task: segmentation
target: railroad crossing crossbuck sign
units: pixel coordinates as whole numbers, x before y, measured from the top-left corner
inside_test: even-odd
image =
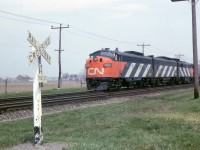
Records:
[[[51,64],[51,58],[47,52],[45,50],[47,47],[51,42],[50,36],[41,44],[34,38],[30,32],[29,32],[27,40],[29,41],[36,50],[32,52],[31,53],[28,57],[29,59],[29,64],[30,64],[37,58],[42,55],[49,64]]]
[[[29,65],[30,64],[36,60],[38,61],[38,62],[34,68],[33,88],[33,101],[34,127],[34,143],[37,144],[42,144],[43,138],[41,122],[42,111],[41,88],[42,83],[46,81],[46,76],[43,76],[42,69],[41,59],[41,55],[43,56],[46,61],[50,64],[51,64],[51,58],[47,52],[45,50],[47,47],[51,42],[50,36],[41,44],[36,40],[30,32],[28,32],[28,36],[27,40],[32,44],[33,48],[33,50],[28,57],[29,61]]]

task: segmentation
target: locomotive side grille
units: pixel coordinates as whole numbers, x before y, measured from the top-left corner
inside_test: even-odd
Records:
[[[185,69],[187,68],[183,68],[183,71],[186,77],[188,77],[188,74],[187,74]]]
[[[183,77],[184,76],[181,66],[179,69],[180,72],[180,76]]]
[[[172,66],[167,66],[166,72],[165,73],[163,77],[167,77],[167,76],[170,71],[170,67]]]
[[[177,69],[177,67],[174,67],[174,69],[171,76],[172,77],[176,76],[175,75],[175,73]]]
[[[124,77],[138,78],[139,77],[149,77],[151,69],[152,65],[151,64],[135,63],[128,63],[123,71]],[[155,77],[177,77],[177,66],[160,65],[155,68]],[[191,68],[183,67],[179,67],[178,69],[179,77],[190,77],[192,76],[189,70]]]
[[[188,72],[189,77],[191,77],[189,70],[189,68],[186,68],[187,74]]]
[[[130,65],[128,70],[127,71],[125,75],[125,77],[130,77],[130,75],[132,72],[136,64],[137,63],[131,63],[131,65]]]
[[[168,71],[166,77],[169,77],[170,74],[172,69],[172,66],[170,66]]]
[[[189,69],[189,68],[184,67],[180,67],[179,70],[179,76],[182,77],[191,77],[191,75]]]
[[[150,71],[151,65],[152,64],[146,64],[140,63],[142,64],[136,63],[129,63],[129,65],[128,63],[123,71],[123,74],[125,74],[124,78],[125,77],[129,77],[133,78],[131,77],[137,77],[135,78],[140,77],[146,77]]]
[[[149,72],[151,66],[152,65],[148,64],[142,76],[142,77],[146,77],[148,72]]]
[[[176,75],[176,73],[177,67],[170,66],[166,66],[160,65],[157,70],[156,73],[155,77],[175,77]]]
[[[163,67],[164,66],[160,65],[155,76],[156,77],[158,77]]]
[[[164,77],[167,70],[168,66],[165,66],[163,71],[161,77]]]
[[[138,77],[144,65],[145,64],[140,64],[134,76],[134,77]]]

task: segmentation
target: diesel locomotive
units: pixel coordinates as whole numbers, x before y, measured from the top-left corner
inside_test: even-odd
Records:
[[[107,48],[100,50],[96,51],[90,54],[90,58],[86,62],[85,69],[86,67],[86,78],[87,86],[88,90],[105,90],[114,88],[129,87],[153,86],[167,84],[179,84],[190,83],[194,82],[193,71],[193,64],[185,62],[175,58],[164,57],[145,56],[141,53],[133,51],[120,52],[117,48],[114,51]]]

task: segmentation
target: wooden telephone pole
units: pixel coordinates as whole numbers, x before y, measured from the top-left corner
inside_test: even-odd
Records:
[[[144,47],[146,46],[150,46],[150,44],[146,44],[145,46],[144,42],[142,45],[137,44],[137,46],[142,46],[142,52],[144,56]]]
[[[61,30],[64,28],[69,28],[69,24],[67,27],[62,27],[62,24],[60,24],[60,27],[53,27],[52,25],[51,29],[59,29],[59,49],[55,51],[58,51],[58,57],[59,69],[58,84],[58,90],[61,86],[61,51],[64,51],[62,50],[61,49]]]
[[[196,18],[196,3],[199,1],[197,0],[191,0],[192,17],[192,33],[193,49],[193,55],[194,71],[194,99],[199,98],[199,83],[198,68],[198,57],[197,42],[197,33]],[[172,2],[187,1],[189,0],[171,0]]]

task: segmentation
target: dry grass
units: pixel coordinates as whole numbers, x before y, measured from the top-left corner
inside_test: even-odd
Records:
[[[31,82],[8,82],[7,87],[7,93],[16,93],[32,91],[33,89],[33,83]],[[80,82],[68,81],[64,81],[62,84],[61,88],[79,88],[81,87],[81,83]],[[43,90],[56,89],[58,85],[58,83],[56,82],[46,82],[48,83],[44,83]],[[0,94],[5,93],[5,84],[4,82],[0,82]],[[84,85],[83,83],[83,87],[86,87],[85,83]]]
[[[181,120],[186,122],[187,123],[200,123],[200,121],[199,114],[193,113],[184,114],[180,113],[176,113],[172,112],[174,113],[169,113],[157,114],[153,117],[156,118],[162,118],[168,120],[166,121],[173,120]]]

